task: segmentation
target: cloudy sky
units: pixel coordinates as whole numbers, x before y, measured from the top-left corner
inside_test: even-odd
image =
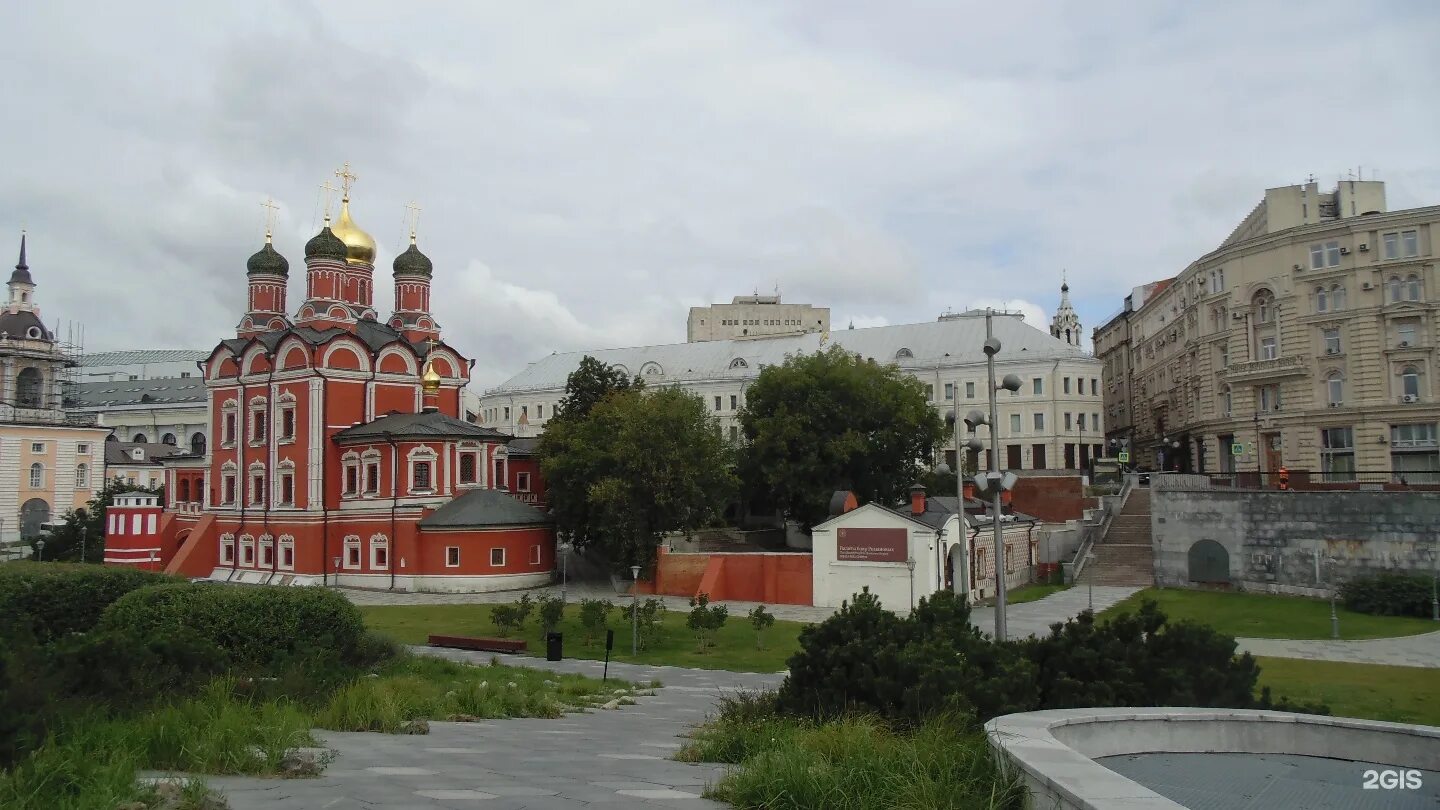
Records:
[[[405,242],[404,203],[419,201],[421,246],[435,260],[435,306],[449,342],[476,358],[476,387],[493,385],[549,352],[683,340],[687,307],[778,286],[786,299],[830,306],[836,325],[929,321],[946,309],[1009,302],[1042,326],[1055,306],[1063,268],[1087,329],[1114,312],[1132,285],[1170,275],[1220,242],[1269,187],[1299,182],[1312,172],[1325,185],[1353,169],[1387,181],[1391,209],[1440,203],[1439,6],[1432,2],[902,2],[385,2],[87,3],[58,1],[0,7],[5,124],[0,130],[0,229],[30,232],[30,258],[45,319],[83,323],[87,350],[205,347],[233,333],[244,299],[244,259],[261,244],[267,194],[281,204],[275,246],[292,261],[291,308],[303,295],[302,245],[320,224],[319,187],[344,160],[358,173],[352,211],[380,243],[377,304],[388,313],[389,262]]]

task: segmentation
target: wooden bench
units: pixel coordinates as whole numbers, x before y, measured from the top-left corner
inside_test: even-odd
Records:
[[[436,635],[430,634],[428,638],[428,646],[453,648],[479,651],[509,653],[524,653],[527,649],[527,642],[523,640],[471,637],[463,637]]]

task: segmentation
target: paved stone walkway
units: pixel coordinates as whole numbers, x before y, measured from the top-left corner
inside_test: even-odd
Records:
[[[1090,607],[1092,595],[1087,586],[1077,586],[1056,592],[1036,601],[1006,606],[1007,635],[1010,639],[1048,634],[1051,624],[1067,621]],[[1093,607],[1097,614],[1141,590],[1135,587],[1095,585],[1093,589]],[[990,607],[978,607],[972,610],[971,622],[989,635],[994,635],[994,609]]]
[[[1321,640],[1237,639],[1239,651],[1261,656],[1430,668],[1440,668],[1440,631],[1421,635],[1367,640],[1339,641]]]
[[[633,681],[659,680],[664,685],[654,697],[638,697],[638,705],[567,715],[557,720],[519,719],[464,723],[431,722],[429,735],[402,736],[367,733],[317,732],[324,744],[338,753],[319,778],[286,780],[239,777],[209,777],[206,782],[224,794],[234,810],[419,810],[423,808],[482,808],[486,810],[657,807],[720,808],[728,806],[700,798],[705,786],[720,778],[722,766],[685,764],[668,759],[683,743],[682,735],[705,718],[723,693],[779,686],[780,676],[611,663],[610,676]],[[571,660],[556,662],[507,656],[504,663],[601,677],[602,662]],[[489,663],[491,654],[417,648],[425,653],[477,664]]]

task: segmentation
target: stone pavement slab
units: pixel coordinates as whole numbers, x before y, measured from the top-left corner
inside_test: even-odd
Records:
[[[1440,668],[1440,632],[1419,635],[1369,640],[1297,640],[1237,638],[1238,652],[1249,652],[1253,655],[1339,662],[1432,668]]]
[[[1124,586],[1093,586],[1093,594],[1090,587],[1081,585],[1053,593],[1041,599],[1016,605],[1008,605],[1006,611],[1007,635],[1011,639],[1048,634],[1050,625],[1067,621],[1092,606],[1097,614],[1138,592],[1141,588]],[[994,634],[994,609],[990,607],[977,607],[972,610],[971,623],[990,636]]]
[[[409,736],[320,731],[316,733],[337,757],[317,779],[282,780],[245,777],[209,777],[206,782],[224,794],[234,810],[264,810],[460,808],[503,809],[673,807],[720,808],[726,805],[701,798],[703,791],[723,774],[722,766],[685,764],[668,759],[691,727],[701,721],[724,693],[778,687],[782,676],[611,663],[609,676],[632,681],[660,680],[664,685],[654,696],[638,696],[638,705],[566,715],[559,719],[490,720],[474,723],[430,722],[430,735]],[[507,664],[600,677],[603,662],[572,660],[557,662],[508,655]],[[417,652],[469,663],[487,664],[491,654],[417,647]]]

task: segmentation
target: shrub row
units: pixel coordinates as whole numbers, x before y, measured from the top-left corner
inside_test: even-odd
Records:
[[[867,588],[828,620],[801,631],[799,652],[789,659],[789,675],[778,693],[778,706],[787,713],[821,719],[842,716],[857,710],[908,723],[919,723],[941,714],[973,717],[978,723],[1011,712],[1087,706],[1170,706],[1293,708],[1326,714],[1325,707],[1294,707],[1273,701],[1267,692],[1254,696],[1260,668],[1249,654],[1235,656],[1235,640],[1207,626],[1188,622],[1169,623],[1153,602],[1147,602],[1137,615],[1125,614],[1100,624],[1088,612],[1065,624],[1055,624],[1047,637],[996,643],[969,624],[969,607],[962,598],[944,591],[922,600],[912,615],[902,618],[884,609]]]
[[[1431,617],[1434,584],[1431,578],[1417,574],[1408,574],[1395,572],[1358,577],[1341,584],[1340,593],[1346,607],[1352,611],[1380,615]]]
[[[102,613],[114,602],[131,591],[158,584],[181,582],[177,578],[139,570],[78,564],[15,562],[0,566],[0,625],[10,629],[25,628],[38,643],[44,644],[69,634],[86,632],[96,625]]]

